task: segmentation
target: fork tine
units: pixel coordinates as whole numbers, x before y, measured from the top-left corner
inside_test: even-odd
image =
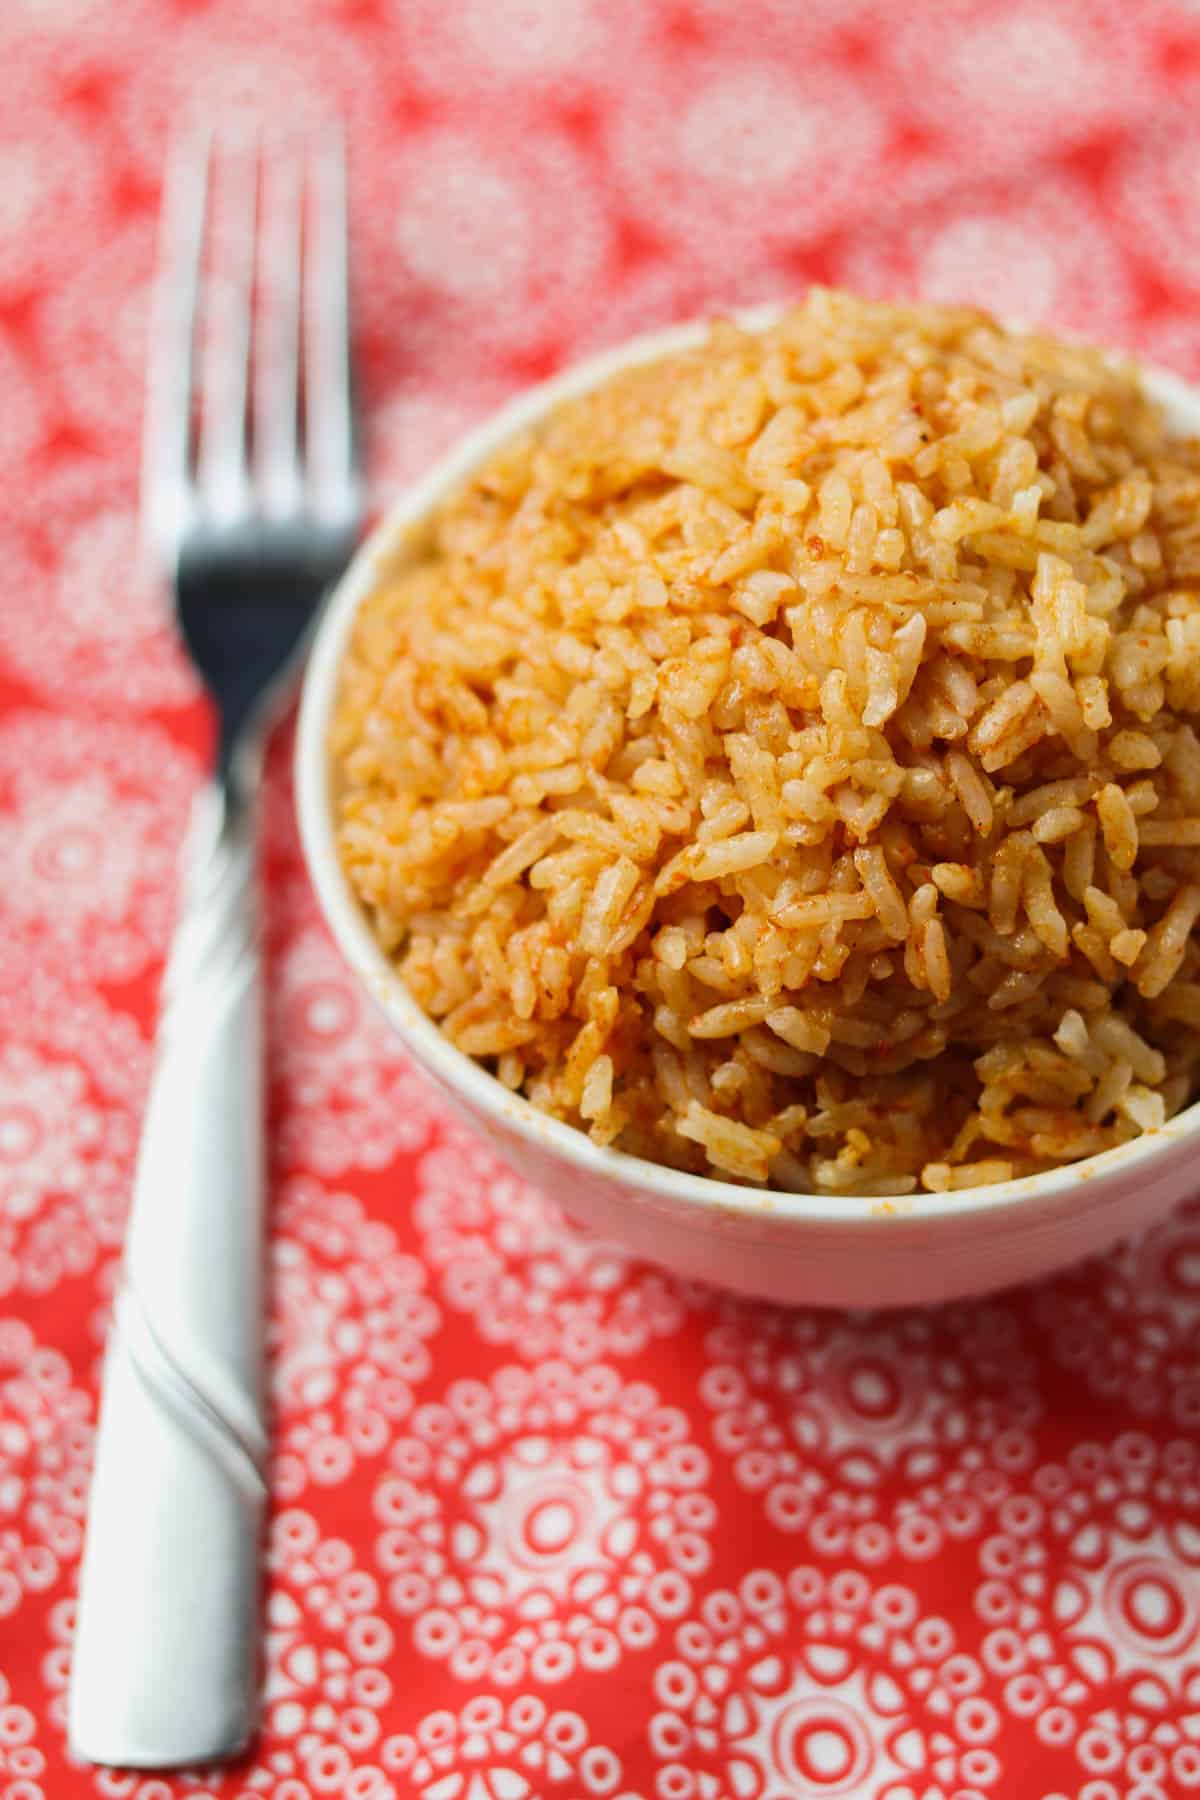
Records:
[[[141,511],[143,531],[153,551],[168,564],[173,560],[186,525],[190,504],[192,461],[192,404],[196,327],[211,164],[211,133],[175,141],[169,153],[161,208],[157,275],[152,296],[141,470]]]
[[[265,517],[278,519],[288,517],[298,509],[301,499],[298,436],[302,246],[301,237],[302,169],[294,157],[279,154],[268,161],[263,176],[260,306],[254,352],[253,423],[258,490]]]
[[[203,378],[204,386],[198,470],[204,506],[216,523],[227,523],[242,517],[249,505],[246,423],[255,267],[259,158],[256,139],[242,155],[222,157],[221,210],[214,209],[214,241],[217,265],[207,285]]]
[[[310,169],[311,204],[306,263],[305,448],[311,499],[315,510],[325,520],[353,519],[357,504],[357,456],[351,366],[348,229],[344,135],[340,124],[328,128]]]

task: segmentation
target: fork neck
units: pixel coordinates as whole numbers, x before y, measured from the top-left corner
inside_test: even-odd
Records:
[[[259,732],[242,730],[230,734],[222,730],[212,782],[220,803],[223,832],[234,831],[245,823],[252,810],[260,785],[264,749]]]

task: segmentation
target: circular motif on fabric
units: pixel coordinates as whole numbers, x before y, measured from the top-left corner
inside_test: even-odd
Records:
[[[656,1671],[654,1689],[659,1706],[650,1723],[650,1745],[659,1764],[654,1793],[662,1800],[711,1800],[728,1793],[750,1800],[824,1800],[839,1796],[878,1800],[913,1793],[910,1782],[936,1780],[936,1792],[994,1791],[1003,1773],[999,1752],[1000,1714],[978,1660],[960,1647],[953,1626],[940,1616],[922,1616],[916,1593],[901,1584],[875,1584],[858,1570],[826,1571],[799,1566],[784,1578],[769,1569],[754,1570],[734,1588],[713,1591],[674,1633],[674,1656]]]
[[[1033,160],[1120,123],[1127,116],[1128,98],[1148,76],[1145,66],[1152,40],[1125,9],[1088,0],[1057,0],[1053,7],[971,0],[948,0],[934,17],[922,8],[890,15],[882,42],[885,70],[902,80],[905,107],[936,137],[943,180],[950,176],[949,160],[966,152],[975,169],[1027,170]]]
[[[66,989],[40,972],[25,969],[11,985],[0,979],[0,1296],[17,1291],[43,1295],[62,1280],[88,1272],[102,1254],[117,1249],[122,1235],[135,1156],[137,1125],[149,1071],[150,1049],[132,1017],[110,1011],[95,995]]]
[[[1061,1462],[1045,1462],[1021,1482],[996,1509],[996,1527],[981,1539],[974,1609],[984,1630],[980,1658],[1002,1682],[1006,1712],[1032,1721],[1039,1742],[1069,1749],[1078,1777],[1112,1775],[1121,1793],[1136,1792],[1146,1742],[1156,1744],[1165,1770],[1188,1788],[1200,1769],[1192,1721],[1200,1696],[1200,1459],[1195,1442],[1177,1437],[1162,1443],[1141,1432],[1125,1432],[1108,1443],[1077,1442]]]
[[[265,1717],[268,1737],[259,1761],[275,1780],[274,1788],[258,1779],[250,1780],[251,1791],[284,1796],[287,1781],[306,1780],[315,1792],[382,1797],[387,1792],[379,1762],[382,1711],[393,1694],[388,1667],[395,1639],[381,1611],[378,1582],[357,1565],[351,1545],[336,1537],[324,1537],[313,1515],[292,1507],[279,1514],[272,1525],[266,1566],[275,1586],[268,1600]],[[361,1782],[361,1775],[374,1768],[375,1787]],[[352,1772],[361,1785],[350,1785]]]
[[[108,468],[89,463],[72,465],[46,481],[43,504],[53,512],[53,525],[41,531],[42,542],[32,549],[11,545],[21,580],[37,603],[11,609],[6,619],[3,654],[12,667],[49,699],[87,700],[122,707],[176,707],[197,699],[198,684],[172,631],[165,586],[150,573],[138,545],[138,524],[127,495]]]
[[[481,107],[497,106],[500,116],[488,124],[500,136],[512,130],[514,110],[528,105],[533,113],[520,118],[531,126],[544,119],[548,85],[557,100],[610,103],[619,96],[621,72],[646,46],[654,32],[653,10],[633,0],[511,0],[501,9],[484,0],[406,0],[394,7],[406,68],[420,85],[457,110],[476,114]]]
[[[199,771],[194,757],[160,728],[21,711],[0,723],[0,828],[5,844],[5,880],[0,897],[0,926],[19,935],[32,953],[67,957],[74,976],[98,982],[130,980],[163,953],[175,911],[179,852]]]
[[[834,1795],[860,1792],[874,1758],[874,1749],[868,1727],[847,1704],[815,1696],[786,1705],[771,1724],[770,1739],[772,1759],[790,1791]]]
[[[1131,140],[1118,157],[1113,184],[1113,198],[1118,226],[1161,280],[1180,294],[1195,295],[1200,289],[1197,258],[1200,253],[1200,228],[1187,199],[1200,172],[1200,130],[1190,118],[1172,121],[1169,128],[1146,132]]]
[[[414,133],[398,146],[397,155],[365,171],[364,255],[371,254],[383,277],[363,299],[364,328],[383,339],[411,314],[421,347],[420,376],[436,388],[477,367],[495,373],[498,360],[511,358],[540,365],[600,310],[609,287],[614,221],[592,164],[568,132],[546,124],[536,133],[488,133],[462,118]]]
[[[413,1218],[421,1235],[424,1258],[436,1274],[440,1294],[448,1307],[469,1315],[481,1337],[492,1343],[517,1345],[528,1358],[561,1356],[578,1365],[607,1356],[634,1355],[679,1330],[696,1295],[669,1276],[637,1264],[619,1247],[571,1231],[554,1203],[510,1172],[478,1138],[451,1126],[442,1141],[417,1163]]]
[[[1197,1582],[1187,1582],[1186,1572],[1160,1557],[1132,1557],[1108,1569],[1105,1579],[1102,1602],[1103,1612],[1114,1632],[1136,1655],[1176,1656],[1195,1643],[1197,1626]]]
[[[312,1177],[296,1177],[284,1184],[272,1218],[272,1290],[275,1306],[268,1339],[276,1413],[272,1487],[285,1500],[293,1500],[311,1484],[329,1487],[348,1479],[360,1458],[380,1456],[413,1406],[413,1390],[427,1378],[431,1366],[428,1343],[440,1324],[437,1307],[425,1291],[426,1273],[417,1259],[400,1251],[391,1226],[366,1216],[359,1200],[348,1194],[328,1191]]]
[[[1178,1438],[1162,1444],[1142,1433],[1126,1432],[1107,1445],[1077,1442],[1062,1463],[1045,1462],[1010,1493],[997,1510],[998,1531],[981,1538],[979,1557],[982,1585],[976,1596],[976,1612],[989,1625],[1033,1624],[1039,1614],[1056,1633],[1055,1649],[1091,1688],[1101,1691],[1113,1681],[1148,1677],[1174,1685],[1191,1655],[1200,1663],[1200,1529],[1192,1521],[1200,1495],[1200,1460],[1194,1443]]]
[[[873,191],[872,170],[888,139],[887,119],[866,86],[831,60],[793,72],[782,63],[694,52],[653,59],[634,72],[626,103],[611,119],[609,147],[622,198],[654,240],[674,240],[686,245],[719,243],[722,264],[746,255],[757,260],[777,246],[806,243],[845,223],[848,209]]]
[[[39,1783],[46,1770],[46,1757],[36,1743],[37,1720],[32,1709],[17,1700],[4,1673],[0,1670],[0,1789],[6,1800],[45,1800],[45,1790]]]
[[[755,9],[753,44],[748,46],[745,14],[728,0],[689,0],[688,17],[695,34],[708,49],[734,62],[744,61],[749,51],[757,62],[766,56],[803,75],[814,56],[851,69],[864,85],[878,89],[880,85],[869,46],[880,50],[897,22],[887,0],[807,0],[803,8],[797,8],[792,0],[760,0]],[[663,47],[669,53],[669,40]]]
[[[305,132],[317,135],[336,110],[349,123],[351,154],[359,141],[365,147],[394,141],[382,111],[395,96],[395,70],[384,70],[354,29],[318,29],[311,10],[276,7],[272,0],[242,0],[224,15],[217,31],[209,19],[184,11],[165,32],[156,13],[137,35],[129,60],[136,65],[137,78],[116,83],[108,107],[125,158],[142,184],[156,190],[162,178],[163,146],[174,132],[185,132],[218,118],[226,123],[226,144],[258,120],[268,132],[267,145],[302,143]]]
[[[894,1557],[921,1562],[980,1530],[986,1512],[976,1488],[989,1466],[1023,1470],[1035,1457],[1031,1431],[1040,1413],[1034,1366],[1021,1339],[1017,1318],[1003,1301],[875,1318],[727,1303],[705,1342],[710,1362],[699,1384],[699,1398],[712,1414],[714,1443],[729,1459],[738,1487],[759,1496],[768,1520],[779,1530],[803,1533],[822,1554],[852,1554],[869,1565]]]
[[[627,1382],[605,1365],[576,1370],[563,1363],[545,1362],[534,1369],[504,1367],[487,1381],[456,1380],[441,1403],[419,1407],[389,1455],[390,1471],[375,1487],[376,1559],[394,1611],[412,1620],[412,1643],[421,1655],[444,1663],[455,1679],[515,1684],[529,1675],[543,1684],[612,1669],[628,1653],[647,1650],[692,1603],[693,1583],[709,1566],[716,1509],[707,1492],[708,1458],[689,1438],[686,1417],[643,1382]]]
[[[111,217],[104,169],[84,120],[72,116],[61,104],[55,107],[54,130],[47,131],[38,107],[53,104],[49,69],[44,87],[34,76],[34,93],[29,95],[9,67],[3,133],[0,137],[0,238],[5,248],[0,260],[0,293],[6,300],[54,288],[80,266],[80,245],[97,242],[101,222]]]
[[[137,467],[139,412],[129,401],[143,384],[149,316],[149,294],[156,257],[153,214],[146,212],[106,228],[75,267],[63,271],[46,293],[39,315],[39,331],[52,384],[56,415],[92,439],[127,477]]]
[[[274,1066],[283,1104],[278,1146],[285,1165],[310,1169],[322,1176],[340,1175],[352,1167],[382,1169],[401,1151],[412,1151],[427,1142],[441,1115],[433,1089],[397,1051],[394,1038],[361,991],[322,926],[312,924],[290,936],[274,960],[268,991],[268,1013]]]
[[[1127,334],[1134,305],[1132,282],[1122,250],[1088,185],[1064,175],[1046,176],[1033,186],[983,193],[931,211],[928,216],[875,230],[850,241],[837,259],[836,278],[843,284],[869,293],[912,294],[933,302],[978,305],[1001,318],[1120,338]]]
[[[537,1694],[523,1694],[512,1700],[487,1694],[474,1697],[458,1711],[448,1708],[427,1714],[412,1732],[389,1737],[382,1746],[381,1760],[386,1771],[403,1775],[421,1800],[543,1800],[546,1793],[566,1788],[573,1799],[590,1800],[590,1796],[613,1796],[613,1800],[638,1800],[632,1793],[618,1794],[622,1776],[621,1758],[605,1746],[591,1743],[588,1724],[578,1712],[553,1708]]]
[[[115,1248],[120,1242],[133,1164],[135,1129],[127,1110],[97,1093],[84,1067],[44,1055],[15,1042],[0,1045],[0,1296],[18,1287],[43,1293],[60,1278],[86,1272],[102,1247]]]
[[[1049,1367],[1046,1380],[1066,1401],[1082,1385],[1092,1394],[1128,1409],[1138,1421],[1156,1421],[1192,1433],[1200,1421],[1200,1203],[1189,1202],[1147,1235],[1121,1247],[1106,1258],[1065,1273],[1052,1286],[1035,1287],[1023,1301],[1042,1340]]]
[[[93,1397],[72,1384],[70,1365],[58,1350],[39,1343],[23,1320],[0,1320],[0,1621],[16,1612],[22,1602],[51,1588],[80,1556],[91,1458]]]
[[[457,6],[446,9],[457,26],[456,40],[465,56],[476,55],[482,65],[504,79],[529,79],[535,72],[552,77],[566,75],[617,47],[614,34],[617,21],[604,18],[610,8],[598,6],[595,0],[521,0],[499,12],[485,0],[460,0]]]

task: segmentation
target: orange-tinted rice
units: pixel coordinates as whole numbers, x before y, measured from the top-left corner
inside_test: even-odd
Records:
[[[878,305],[820,290],[765,333],[716,324],[702,348],[620,375],[493,457],[438,514],[428,540],[382,576],[355,623],[334,728],[341,859],[381,941],[417,1000],[455,1043],[540,1107],[632,1153],[702,1172],[798,1190],[886,1195],[996,1181],[1088,1155],[1157,1127],[1193,1095],[1200,1056],[1200,598],[1200,449],[1172,436],[1130,370],[1093,351],[1008,332],[975,311]]]

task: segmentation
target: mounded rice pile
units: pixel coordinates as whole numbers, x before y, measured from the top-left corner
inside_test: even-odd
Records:
[[[541,1108],[637,1156],[793,1190],[887,1195],[992,1182],[1092,1154],[1155,1128],[1193,1096],[1200,1057],[1200,739],[1200,445],[1172,438],[1131,372],[1090,351],[1007,332],[976,311],[878,305],[821,290],[764,335],[716,324],[702,349],[623,374],[494,457],[440,513],[428,544],[384,577],[357,619],[335,723],[340,853],[352,884],[412,993],[452,1041]]]

